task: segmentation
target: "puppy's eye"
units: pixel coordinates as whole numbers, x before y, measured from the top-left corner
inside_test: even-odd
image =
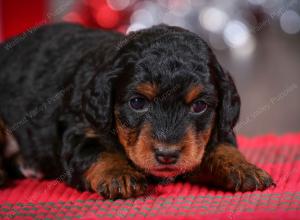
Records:
[[[191,107],[191,112],[197,114],[201,114],[205,112],[207,108],[207,104],[203,101],[199,101],[201,100],[194,102]]]
[[[147,101],[144,97],[138,96],[131,98],[129,102],[130,107],[134,110],[137,111],[142,111],[147,110]]]

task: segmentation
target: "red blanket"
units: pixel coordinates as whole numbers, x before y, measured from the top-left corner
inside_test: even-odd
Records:
[[[237,219],[300,219],[300,133],[281,136],[280,137],[271,135],[252,138],[238,137],[240,149],[250,161],[263,168],[272,175],[277,185],[263,192],[258,191],[243,193],[233,193],[225,192],[187,183],[178,183],[164,186],[160,185],[156,186],[151,194],[136,199],[120,200],[112,201],[103,199],[97,195],[87,192],[81,193],[56,180],[50,181],[24,180],[15,181],[13,185],[8,188],[0,190],[0,219],[7,219],[11,218],[18,219],[74,219],[78,218],[87,219],[119,219],[123,218],[128,219]]]

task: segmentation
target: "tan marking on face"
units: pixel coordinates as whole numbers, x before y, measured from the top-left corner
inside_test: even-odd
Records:
[[[136,89],[138,92],[146,97],[150,100],[153,100],[156,96],[158,93],[158,88],[156,84],[150,83],[142,83],[138,85]]]
[[[197,98],[198,98],[199,95],[203,89],[203,87],[199,85],[196,85],[190,88],[185,96],[185,99],[186,103],[190,104],[192,102]]]
[[[152,138],[152,129],[150,124],[145,124],[139,132],[134,129],[127,128],[127,127],[121,124],[120,120],[116,119],[116,127],[118,135],[120,142],[124,147],[125,151],[134,164],[141,168],[146,172],[153,173],[152,171],[160,166],[156,161],[153,149],[154,147],[159,145],[169,147],[179,146],[181,150],[180,156],[178,162],[174,166],[175,172],[168,173],[164,172],[160,173],[154,173],[154,175],[168,177],[174,176],[190,171],[200,164],[205,151],[205,147],[208,143],[211,132],[211,127],[206,130],[202,132],[197,134],[193,127],[188,127],[186,133],[180,142],[171,146],[171,145],[160,143]]]
[[[146,168],[148,162],[150,163],[149,159],[152,153],[152,145],[153,141],[150,134],[150,127],[147,125],[144,126],[139,133],[133,129],[128,128],[125,126],[121,124],[120,120],[116,120],[116,127],[118,135],[120,142],[123,146],[129,158],[137,165],[142,168]]]
[[[137,141],[138,135],[136,130],[135,129],[131,129],[126,126],[127,125],[122,124],[122,123],[119,118],[119,113],[117,112],[115,112],[116,124],[115,126],[118,136],[120,142],[124,147],[131,146]]]
[[[186,171],[190,171],[192,170],[201,163],[205,150],[205,148],[208,142],[211,132],[211,128],[208,128],[208,129],[197,134],[192,127],[188,128],[186,134],[183,139],[182,142],[183,149],[181,157],[181,161],[182,165],[180,166],[184,167]]]

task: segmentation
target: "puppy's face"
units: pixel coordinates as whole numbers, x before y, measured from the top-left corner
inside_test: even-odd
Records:
[[[216,109],[218,101],[217,92],[209,65],[210,62],[206,48],[188,48],[185,42],[181,43],[175,40],[171,42],[151,45],[142,52],[137,60],[129,65],[119,79],[116,89],[116,99],[114,108],[115,120],[118,137],[128,156],[134,164],[146,172],[159,177],[173,177],[191,170],[200,164],[207,144],[211,135],[216,116]]]
[[[159,25],[129,35],[120,42],[116,51],[106,62],[99,64],[101,74],[97,72],[84,93],[82,101],[85,118],[101,132],[108,132],[111,137],[110,129],[115,127],[119,141],[123,146],[130,160],[138,167],[155,176],[162,177],[173,177],[192,170],[201,163],[205,150],[210,151],[217,143],[227,143],[235,147],[236,140],[233,128],[238,119],[240,110],[240,99],[232,79],[228,73],[223,70],[207,45],[200,37],[184,29],[163,25]]]

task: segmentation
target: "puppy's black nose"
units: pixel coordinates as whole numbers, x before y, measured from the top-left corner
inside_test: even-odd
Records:
[[[157,161],[161,164],[175,164],[177,162],[179,155],[180,151],[179,150],[167,149],[163,149],[159,148],[161,149],[155,149],[155,157]]]

